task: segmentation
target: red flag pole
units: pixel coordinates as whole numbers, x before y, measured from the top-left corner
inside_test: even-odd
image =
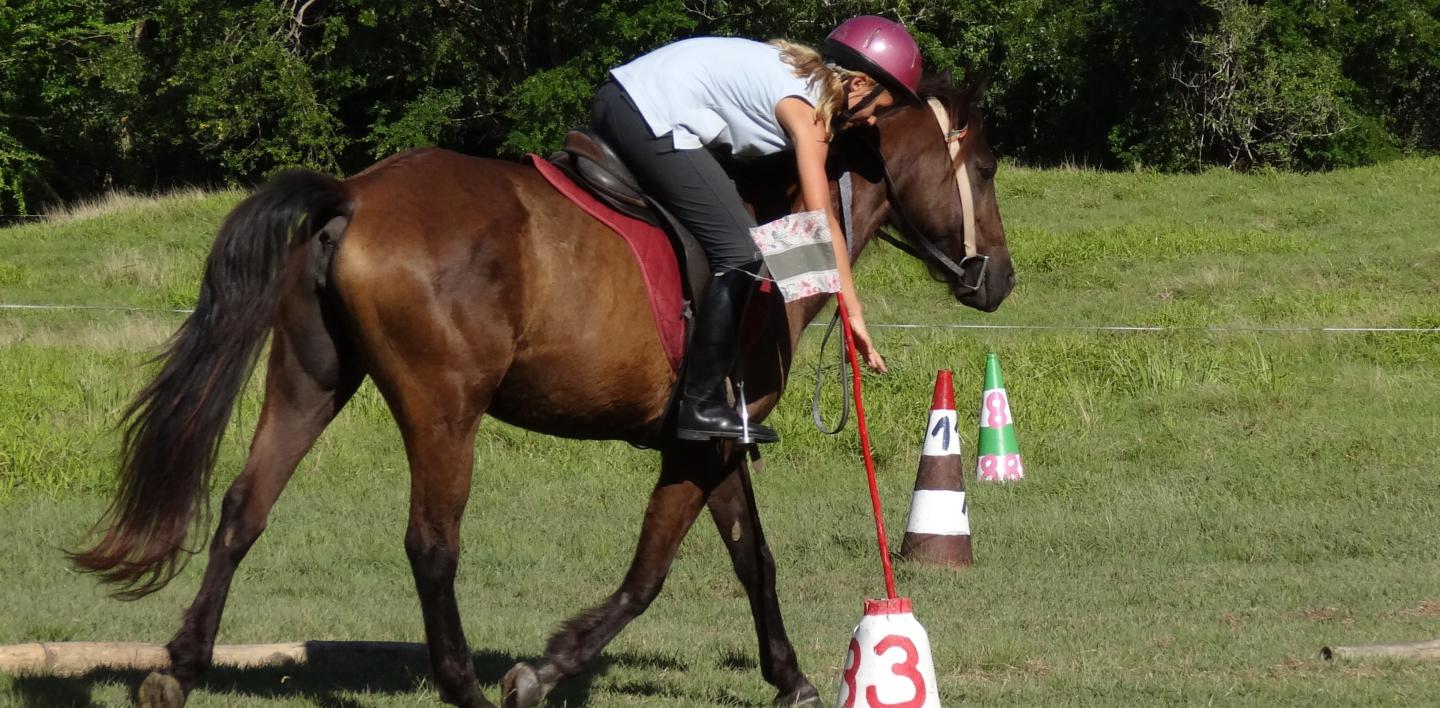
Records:
[[[897,596],[878,488],[876,472],[871,450],[862,397],[861,374],[853,337],[848,321],[848,315],[843,295],[836,293],[845,345],[852,371],[853,392],[857,417],[857,422],[864,460],[866,467],[878,542],[879,551],[883,568],[887,597],[894,600]]]

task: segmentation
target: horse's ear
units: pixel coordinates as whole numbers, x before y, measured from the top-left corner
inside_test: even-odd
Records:
[[[951,68],[946,68],[939,76],[939,80],[943,82],[945,85],[954,86],[954,81],[953,74]]]
[[[971,84],[966,91],[967,99],[967,105],[972,107],[978,105],[985,92],[988,88],[993,77],[992,71],[987,69],[978,76]]]

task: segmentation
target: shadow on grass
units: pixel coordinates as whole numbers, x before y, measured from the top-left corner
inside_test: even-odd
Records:
[[[678,659],[657,654],[643,654],[632,652],[617,652],[611,655],[603,655],[596,660],[596,668],[586,674],[575,678],[588,684],[591,677],[604,674],[606,667],[613,665],[633,670],[640,669],[653,673],[654,677],[630,678],[611,681],[605,690],[638,699],[653,698],[664,698],[678,701],[688,705],[735,706],[746,708],[762,708],[770,706],[770,702],[758,702],[741,697],[725,689],[706,689],[698,693],[682,689],[676,681],[665,678],[660,674],[688,671],[688,666]],[[729,650],[719,661],[719,666],[737,672],[754,671],[758,666],[754,659],[736,650]],[[550,697],[550,705],[586,705],[589,687],[573,695],[561,693],[567,687],[562,683]]]
[[[364,708],[370,705],[364,695],[434,694],[427,653],[421,645],[408,645],[361,653],[350,649],[326,647],[327,642],[316,642],[307,647],[309,662],[304,665],[244,669],[225,667],[213,667],[199,681],[195,690],[220,697],[261,700],[300,699],[324,708]],[[11,679],[12,698],[25,708],[88,708],[106,705],[93,697],[96,687],[115,684],[126,686],[131,703],[136,701],[136,692],[149,670],[98,669],[75,677],[23,676]],[[658,672],[688,670],[684,664],[670,656],[623,651],[598,656],[587,671],[562,681],[547,698],[546,705],[588,705],[594,679],[615,665]],[[517,658],[501,652],[474,652],[472,656],[478,681],[483,685],[498,685],[503,676],[517,661],[538,662],[538,657]],[[646,680],[614,687],[618,692],[642,696],[677,696],[672,687]],[[498,703],[500,698],[492,688],[487,697]]]

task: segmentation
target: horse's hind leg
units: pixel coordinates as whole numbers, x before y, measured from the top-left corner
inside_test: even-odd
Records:
[[[719,478],[720,454],[709,444],[685,444],[667,451],[663,454],[661,475],[648,503],[634,559],[621,585],[603,604],[566,622],[547,644],[544,662],[537,668],[521,663],[512,668],[501,683],[504,708],[523,708],[538,704],[560,679],[580,672],[608,642],[630,622],[644,612],[659,593],[680,544],[702,508],[709,494],[712,480]]]
[[[177,633],[168,645],[172,668],[149,675],[139,690],[141,706],[182,706],[195,679],[209,666],[223,609],[236,568],[266,526],[268,514],[302,457],[363,381],[363,374],[343,360],[318,302],[311,299],[302,305],[289,303],[283,307],[270,352],[263,408],[245,467],[224,495],[218,527],[211,543],[209,557],[202,584]]]
[[[478,689],[471,656],[461,625],[454,585],[460,550],[460,524],[469,494],[472,476],[473,442],[481,410],[462,411],[433,400],[434,408],[413,417],[401,415],[412,480],[409,522],[404,542],[420,600],[432,668],[442,700],[466,708],[494,708]]]
[[[421,353],[401,351],[377,361],[371,374],[401,428],[411,475],[409,517],[404,543],[420,601],[431,667],[442,700],[466,708],[494,708],[478,688],[470,651],[464,635],[456,599],[455,582],[460,552],[460,527],[472,484],[475,432],[511,357],[501,343],[507,337],[493,336],[484,340],[490,349],[464,352],[434,347]],[[391,335],[390,342],[431,344],[436,337]],[[416,361],[427,361],[422,369]]]
[[[785,631],[775,587],[775,564],[762,530],[747,465],[741,459],[710,495],[709,506],[714,521],[730,554],[736,574],[747,592],[759,642],[760,666],[764,678],[779,690],[776,705],[820,705],[818,693],[799,668],[794,649]]]

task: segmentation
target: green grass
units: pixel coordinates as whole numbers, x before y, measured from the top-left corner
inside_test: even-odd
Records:
[[[900,565],[897,580],[931,637],[943,701],[993,705],[1427,705],[1440,693],[1440,666],[1399,661],[1323,663],[1319,647],[1440,637],[1440,334],[1267,332],[1256,329],[1333,326],[1440,327],[1439,159],[1317,175],[1161,175],[1003,169],[998,181],[1020,285],[996,315],[961,309],[911,261],[885,246],[867,255],[857,273],[871,323],[1182,326],[1176,331],[872,329],[893,373],[867,377],[865,394],[888,523],[899,544],[935,370],[954,368],[966,451],[972,454],[983,358],[989,350],[1001,354],[1029,478],[1018,486],[970,485],[976,566],[964,572]],[[194,593],[204,561],[192,564],[170,587],[138,603],[119,603],[65,564],[59,549],[76,545],[106,505],[115,460],[114,422],[146,375],[145,361],[182,320],[176,312],[0,310],[0,538],[0,644],[50,640],[167,641]],[[490,422],[482,427],[459,586],[462,615],[488,695],[514,659],[536,656],[559,621],[603,599],[624,574],[655,468],[655,456],[620,444],[553,440]],[[227,644],[309,639],[421,641],[421,621],[402,546],[409,483],[398,432],[368,384],[304,462],[237,577],[220,637]],[[809,426],[808,396],[819,333],[811,332],[775,422],[786,440],[769,451],[756,491],[777,565],[787,624],[804,668],[829,701],[836,694],[840,662],[862,598],[882,593],[854,424],[843,438],[824,438]],[[766,705],[772,694],[758,672],[747,604],[707,520],[686,541],[661,598],[607,649],[593,671],[557,689],[552,705],[632,706]],[[114,208],[67,222],[0,229],[0,302],[187,308],[215,226],[240,195],[227,193]],[[437,702],[425,665],[371,665],[304,671],[216,672],[195,692],[191,706],[405,706]],[[0,705],[122,705],[140,676],[104,673],[71,680],[0,677]],[[237,471],[261,402],[252,383],[223,448],[215,495]]]

